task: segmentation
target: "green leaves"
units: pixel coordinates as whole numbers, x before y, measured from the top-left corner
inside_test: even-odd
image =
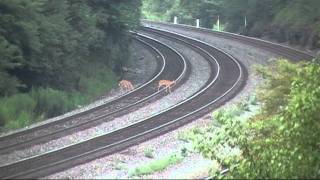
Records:
[[[123,64],[128,58],[123,55],[128,53],[128,43],[122,43],[128,40],[128,36],[127,31],[136,27],[139,23],[139,19],[140,15],[139,8],[141,4],[140,0],[128,1],[103,1],[99,0],[87,1],[82,0],[78,1],[59,1],[43,0],[39,1],[21,0],[2,0],[0,4],[0,71],[7,74],[10,69],[9,76],[16,78],[29,89],[33,86],[48,86],[59,89],[66,90],[73,90],[77,88],[76,80],[82,72],[82,66],[86,66],[89,63],[101,63],[105,65],[111,66]]]
[[[139,24],[141,0],[125,0],[121,1],[115,0],[76,0],[55,1],[51,0],[0,0],[0,96],[11,96],[18,93],[28,94],[33,88],[37,90],[34,97],[39,105],[34,110],[36,114],[42,117],[54,116],[71,109],[72,103],[67,102],[67,94],[73,93],[78,95],[75,101],[83,103],[109,89],[114,84],[117,77],[110,70],[115,66],[119,67],[126,63],[130,53],[129,49],[130,39],[127,31],[136,28]],[[21,116],[0,119],[0,125],[11,123],[10,127],[18,127],[27,124],[18,122],[27,117],[38,119],[32,114],[21,113]],[[13,104],[10,109],[15,109]],[[33,121],[22,121],[29,123]],[[0,115],[4,117],[8,115]]]
[[[215,24],[219,16],[221,27],[227,31],[257,37],[265,37],[272,38],[281,42],[287,42],[300,45],[312,49],[320,47],[319,36],[320,38],[320,22],[319,18],[320,14],[317,8],[320,7],[320,0],[255,0],[199,0],[195,1],[177,0],[144,0],[142,12],[145,19],[167,21],[173,22],[173,17],[178,16],[178,23],[192,25],[196,25],[196,19],[200,19],[200,26],[208,28],[217,28]]]
[[[260,88],[258,95],[262,106],[262,113],[257,114],[244,121],[240,118],[246,110],[246,103],[238,104],[239,113],[232,108],[220,110],[212,115],[221,125],[220,127],[211,127],[204,132],[195,136],[192,140],[198,150],[206,156],[216,160],[223,166],[229,169],[229,173],[223,176],[216,170],[214,176],[221,178],[225,177],[230,178],[314,178],[319,177],[320,157],[320,118],[319,114],[320,108],[320,63],[302,62],[297,64],[293,64],[284,60],[280,60],[276,63],[267,68],[259,68],[259,71],[263,74],[266,79],[266,84]],[[275,101],[274,99],[284,99]]]

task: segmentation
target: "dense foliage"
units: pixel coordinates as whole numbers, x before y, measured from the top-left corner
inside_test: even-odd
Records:
[[[137,0],[125,0],[121,1],[113,0],[26,0],[0,0],[0,94],[3,98],[0,104],[0,123],[12,123],[21,116],[28,117],[22,119],[36,119],[44,113],[46,117],[56,115],[76,105],[79,101],[83,102],[87,99],[105,91],[115,83],[116,79],[115,73],[120,73],[121,67],[129,58],[129,42],[128,30],[135,28],[139,23],[141,1]],[[15,105],[9,106],[8,104],[18,104],[18,99],[25,96],[26,102],[30,102],[30,109],[19,108]],[[51,102],[54,104],[47,104],[54,100],[54,99],[62,102]],[[39,105],[45,103],[49,107]]]
[[[257,37],[266,36],[277,39],[282,42],[287,41],[294,44],[305,46],[311,49],[320,47],[320,12],[318,9],[320,6],[320,0],[232,0],[200,0],[196,1],[174,0],[170,1],[154,0],[145,0],[143,7],[143,14],[145,18],[156,20],[173,21],[173,16],[177,16],[179,23],[195,25],[195,19],[200,19],[200,23],[202,27],[212,28],[217,21],[218,17],[220,18],[220,23],[224,24],[227,31],[240,33]]]
[[[283,60],[270,67],[259,68],[259,70],[266,79],[266,85],[261,88],[258,93],[258,98],[261,103],[261,111],[255,115],[247,116],[243,116],[244,110],[253,103],[249,101],[240,105],[236,108],[218,111],[213,117],[220,123],[220,128],[214,127],[193,133],[192,139],[196,148],[206,156],[210,158],[215,159],[222,165],[222,169],[226,168],[230,170],[226,175],[221,175],[219,171],[212,172],[215,176],[231,178],[316,178],[320,176],[320,144],[319,140],[320,136],[320,118],[319,114],[320,106],[320,68],[319,59],[312,62],[302,62],[295,65]]]

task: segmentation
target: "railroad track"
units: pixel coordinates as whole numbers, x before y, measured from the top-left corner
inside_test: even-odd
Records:
[[[60,120],[49,123],[6,136],[0,138],[0,154],[5,154],[17,150],[29,147],[63,137],[70,134],[96,126],[104,122],[110,121],[124,114],[135,111],[135,110],[152,102],[164,95],[162,91],[158,92],[156,87],[157,83],[160,79],[173,79],[183,82],[188,76],[187,69],[187,65],[184,59],[170,49],[152,40],[142,36],[136,39],[144,45],[152,49],[153,53],[155,53],[157,57],[161,57],[161,59],[157,58],[159,64],[154,76],[144,84],[133,91],[108,102],[104,105],[92,109]]]
[[[139,121],[121,129],[109,133],[80,143],[26,159],[0,167],[0,178],[31,178],[44,176],[57,171],[94,159],[103,155],[109,154],[141,142],[166,132],[184,124],[210,111],[212,107],[216,107],[220,104],[224,102],[239,91],[244,84],[246,76],[241,65],[232,57],[208,45],[195,40],[173,34],[170,34],[170,38],[172,38],[196,49],[207,59],[212,69],[211,76],[204,86],[197,92],[187,99],[168,109],[158,113],[157,115]]]
[[[214,31],[209,29],[203,28],[197,28],[193,26],[181,24],[175,24],[163,22],[157,22],[145,20],[143,20],[143,24],[151,28],[161,28],[162,30],[166,30],[171,31],[172,28],[179,30],[198,33],[205,34],[211,36],[220,37],[226,39],[234,40],[239,42],[245,44],[263,49],[270,52],[277,54],[285,58],[292,60],[292,61],[309,60],[314,58],[314,56],[303,51],[298,50],[290,47],[288,46],[282,45],[268,41],[256,38],[241,35],[227,32]]]
[[[172,28],[176,28],[183,31],[194,32],[205,34],[218,37],[237,41],[241,43],[260,48],[279,55],[284,58],[288,59],[295,62],[307,60],[312,60],[315,56],[303,51],[292,48],[288,46],[278,44],[260,39],[245,36],[232,33],[225,32],[213,31],[209,29],[201,28],[197,28],[193,26],[185,25],[178,25],[176,24],[159,22],[145,21],[143,25],[147,25],[147,27],[143,27],[154,31],[158,31],[164,33],[173,33],[177,31],[172,32]],[[225,168],[221,174],[228,172],[230,170]],[[212,179],[212,177],[208,177],[205,179]],[[170,30],[165,30],[169,27]],[[159,30],[160,27],[160,31]]]
[[[187,99],[168,109],[160,112],[155,116],[138,121],[125,127],[80,143],[43,154],[0,167],[0,178],[30,178],[41,177],[64,169],[123,149],[159,135],[185,124],[219,106],[235,95],[243,86],[247,77],[246,71],[243,67],[236,59],[205,43],[169,32],[153,29],[145,28],[140,32],[147,33],[152,33],[158,36],[182,43],[193,48],[209,61],[212,68],[211,76],[204,87]],[[308,59],[313,58],[310,55],[284,46],[274,44],[267,42],[254,39],[244,40],[246,37],[230,34],[224,35],[219,33],[218,36],[226,38],[230,38],[276,53],[293,60]],[[216,35],[215,33],[207,30],[184,26],[177,27],[193,31],[207,33],[211,35]]]

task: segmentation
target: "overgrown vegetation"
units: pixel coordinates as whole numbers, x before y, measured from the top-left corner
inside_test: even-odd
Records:
[[[129,58],[129,50],[130,39],[128,35],[128,30],[133,29],[139,24],[141,1],[137,0],[126,0],[122,1],[112,0],[107,1],[103,0],[66,0],[62,1],[42,0],[1,0],[0,5],[0,109],[0,125],[9,128],[17,128],[42,119],[58,115],[71,109],[106,91],[115,84],[117,76],[121,76],[121,67]]]
[[[144,150],[144,153],[145,157],[152,158],[154,158],[154,154],[153,156],[154,150],[150,148],[148,148]]]
[[[44,119],[48,117],[53,117],[65,112],[69,111],[78,106],[87,103],[94,98],[100,95],[104,92],[110,90],[116,83],[116,78],[114,74],[109,71],[104,71],[100,72],[97,72],[96,75],[86,79],[83,83],[87,83],[81,86],[84,88],[79,91],[70,91],[70,92],[49,88],[33,88],[30,92],[26,93],[21,93],[15,94],[9,97],[5,97],[0,99],[0,124],[3,129],[14,129],[22,127]]]
[[[213,114],[214,119],[219,122],[219,126],[213,126],[204,130],[199,129],[189,132],[188,139],[192,141],[196,149],[200,151],[203,155],[212,159],[216,159],[221,165],[220,170],[212,172],[212,175],[221,178],[316,178],[320,176],[320,165],[319,161],[320,153],[320,146],[319,142],[320,132],[320,118],[319,114],[320,106],[320,65],[319,59],[312,62],[301,62],[297,64],[293,64],[285,60],[281,60],[275,64],[269,67],[260,67],[258,70],[266,80],[266,84],[260,88],[257,94],[258,99],[261,104],[261,112],[255,114],[248,114],[248,110],[252,110],[252,104],[256,104],[254,100],[250,99],[235,108],[223,109]],[[229,169],[225,175],[220,173],[225,169]]]
[[[169,166],[177,163],[182,161],[183,158],[184,157],[179,154],[173,154],[164,157],[160,159],[153,160],[153,161],[147,164],[137,167],[132,170],[129,171],[129,176],[131,177],[145,175],[154,173],[154,172],[162,170]]]
[[[213,28],[219,18],[220,22],[226,31],[234,32],[257,37],[267,36],[278,40],[281,42],[288,42],[301,45],[311,49],[320,47],[320,12],[318,9],[320,6],[320,0],[286,0],[200,0],[196,1],[176,0],[144,0],[143,9],[143,14],[144,18],[173,22],[173,17],[177,15],[179,23],[195,25],[195,19],[200,19],[200,26],[208,28]]]

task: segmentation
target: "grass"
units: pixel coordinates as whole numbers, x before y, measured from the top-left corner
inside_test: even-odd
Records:
[[[144,150],[144,153],[145,157],[152,158],[154,158],[153,151],[154,153],[154,150],[149,148],[148,148]]]
[[[218,30],[218,25],[216,24],[214,24],[212,29],[216,31],[225,31],[225,26],[222,24],[221,23],[219,29]]]
[[[190,139],[192,139],[191,137],[195,134],[203,134],[203,131],[199,128],[201,127],[195,127],[189,130],[185,130],[178,133],[178,137],[177,138],[182,141],[186,142],[190,142]]]
[[[234,105],[228,106],[212,113],[212,118],[213,122],[216,122],[221,125],[218,127],[214,125],[210,127],[201,129],[197,128],[189,130],[181,134],[179,134],[179,138],[192,143],[193,147],[196,151],[199,151],[206,156],[219,162],[228,162],[236,157],[240,156],[241,152],[239,148],[233,144],[234,140],[232,138],[237,135],[231,135],[232,131],[228,130],[233,129],[243,122],[256,115],[260,110],[260,105],[257,100],[255,96],[250,96],[245,98],[240,102]],[[221,169],[217,166],[212,166],[211,173],[215,175],[220,173]]]
[[[171,154],[173,155],[166,156],[160,159],[154,160],[149,163],[137,167],[129,171],[129,176],[131,177],[145,175],[151,174],[153,173],[164,169],[171,165],[178,163],[182,161],[184,157],[179,154]]]
[[[118,159],[113,166],[113,169],[118,170],[125,170],[128,168],[124,165],[126,164],[120,161]]]
[[[76,108],[80,105],[83,105],[88,103],[100,95],[109,90],[116,85],[116,76],[110,69],[104,66],[96,67],[88,67],[88,72],[84,73],[81,77],[79,85],[80,87],[78,91],[69,91],[57,90],[49,87],[43,88],[42,87],[34,88],[28,93],[20,93],[7,97],[0,98],[0,130],[2,131],[24,127],[36,122],[62,114]]]

